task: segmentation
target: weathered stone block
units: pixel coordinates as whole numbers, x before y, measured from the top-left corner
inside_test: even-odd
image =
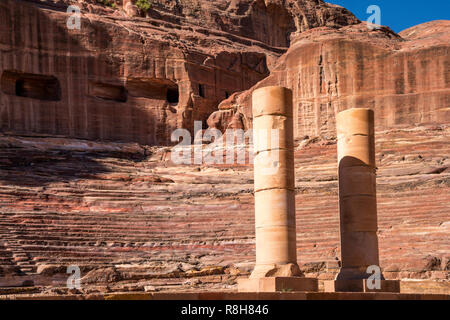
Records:
[[[313,292],[318,290],[318,280],[313,278],[293,277],[265,277],[267,278],[247,279],[238,279],[238,292],[282,292],[284,291],[289,292],[300,291]]]

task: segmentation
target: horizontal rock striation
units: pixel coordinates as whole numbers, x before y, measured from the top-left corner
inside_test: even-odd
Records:
[[[170,149],[142,147],[136,144],[106,144],[50,137],[0,136],[0,171],[0,286],[31,284],[41,291],[48,287],[65,287],[67,265],[80,265],[85,292],[99,291],[148,290],[178,291],[191,290],[235,290],[236,277],[247,275],[254,265],[254,208],[252,167],[248,165],[176,165],[170,161]],[[380,262],[386,279],[429,279],[435,281],[447,281],[449,276],[449,208],[447,198],[449,190],[449,126],[441,125],[378,132],[376,150]],[[305,275],[328,279],[333,278],[340,264],[338,195],[335,142],[308,138],[296,146],[296,190],[298,262]]]

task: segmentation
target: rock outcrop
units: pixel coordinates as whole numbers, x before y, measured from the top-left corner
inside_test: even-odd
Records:
[[[122,2],[126,10],[101,6],[94,0],[77,1],[69,0],[5,0],[0,3],[0,72],[1,80],[0,103],[0,128],[4,131],[20,133],[43,133],[90,139],[136,142],[152,145],[169,145],[174,128],[185,128],[193,132],[193,121],[202,121],[205,127],[207,119],[220,102],[235,92],[248,89],[269,74],[269,67],[290,45],[290,35],[318,26],[326,25],[336,28],[359,21],[345,9],[316,0],[279,0],[207,1],[187,0],[179,1],[171,0],[151,1],[153,6],[146,12],[139,12],[146,17],[128,17],[130,1]],[[81,10],[80,29],[73,28],[76,12],[66,12],[68,5],[77,5]]]
[[[450,21],[436,21],[414,27],[404,31],[399,36],[385,27],[378,30],[369,31],[365,23],[334,29],[326,27],[317,28],[304,32],[294,38],[288,51],[277,61],[277,65],[271,70],[271,75],[247,91],[236,94],[221,103],[218,112],[227,114],[242,113],[246,129],[251,127],[251,93],[258,88],[270,85],[281,85],[292,89],[294,93],[294,104],[296,137],[311,136],[333,137],[335,130],[335,115],[340,111],[354,107],[367,107],[375,110],[376,120],[376,130],[383,130],[399,126],[412,126],[422,123],[450,123]],[[212,118],[220,118],[220,115],[212,114]],[[227,122],[219,126],[227,128]],[[226,120],[231,116],[221,118]]]

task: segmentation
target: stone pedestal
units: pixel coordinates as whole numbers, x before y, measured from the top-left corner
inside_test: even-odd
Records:
[[[367,279],[361,279],[359,280],[330,280],[324,281],[324,291],[327,292],[385,292],[400,293],[400,281],[396,280],[380,280],[380,289],[370,289],[367,284]]]
[[[265,277],[261,278],[238,279],[238,292],[292,292],[299,291],[318,292],[318,283],[317,279],[301,277]]]
[[[253,126],[254,148],[255,220],[256,246],[256,265],[249,279],[240,280],[238,287],[240,292],[272,292],[285,290],[300,291],[317,291],[317,280],[304,278],[297,264],[296,243],[295,194],[294,153],[293,122],[292,91],[282,87],[267,87],[256,90],[253,94]]]
[[[341,257],[342,265],[335,282],[326,286],[328,290],[337,291],[350,291],[367,292],[366,279],[373,275],[366,272],[369,266],[379,266],[379,256],[377,232],[376,170],[375,157],[374,114],[372,110],[364,108],[356,108],[343,111],[337,115],[336,122],[338,142],[339,186],[340,230]],[[393,281],[385,281],[383,276],[380,272],[382,283],[380,291],[398,292],[400,284]]]

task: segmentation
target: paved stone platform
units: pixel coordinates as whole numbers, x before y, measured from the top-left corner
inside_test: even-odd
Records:
[[[115,294],[104,298],[108,300],[127,300],[131,299],[160,300],[450,300],[450,295],[430,294],[406,294],[384,293],[335,293],[313,292],[296,292],[264,293],[232,293],[211,292],[207,293],[182,293],[164,294],[160,293],[135,295],[131,294]]]
[[[53,296],[31,295],[10,295],[0,297],[0,300],[450,300],[450,294],[419,294],[385,293],[354,293],[340,292],[336,293],[316,292],[289,292],[267,293],[249,293],[227,292],[216,292],[190,293],[116,293],[109,295],[96,294],[86,295],[59,295]]]

